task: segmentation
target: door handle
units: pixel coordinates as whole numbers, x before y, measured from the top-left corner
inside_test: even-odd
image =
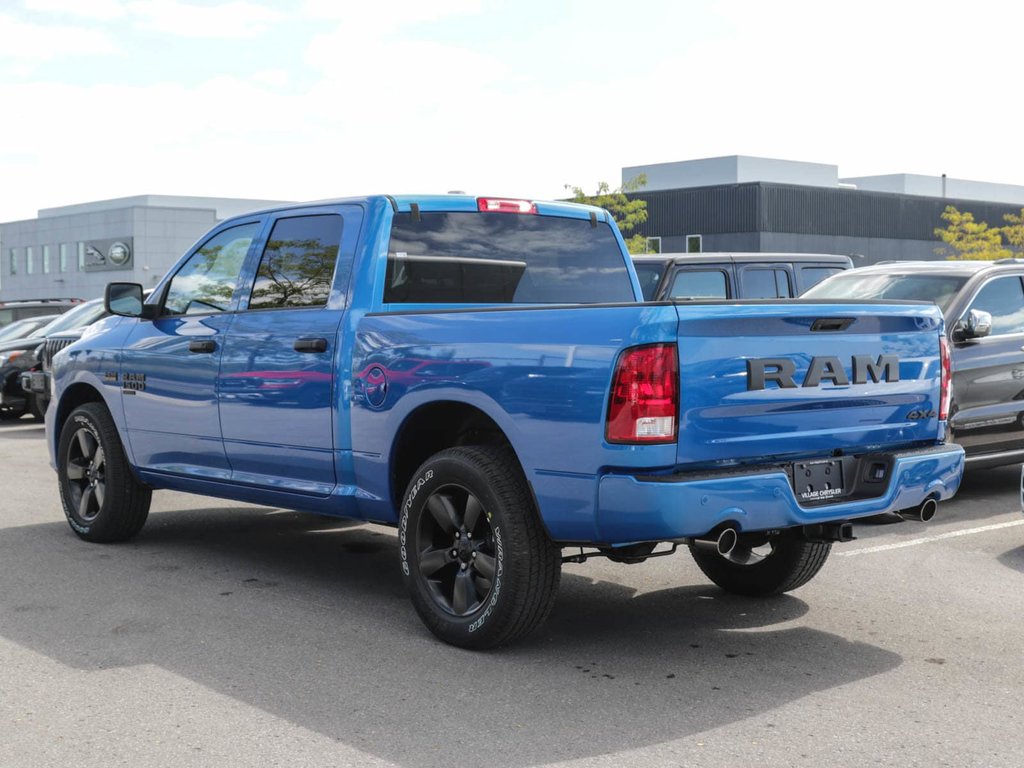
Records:
[[[217,347],[216,342],[212,340],[190,340],[188,346],[189,351],[195,353],[211,353],[215,351]]]
[[[295,341],[293,345],[294,350],[298,352],[309,353],[321,353],[327,351],[328,345],[327,339],[323,338],[300,338]]]

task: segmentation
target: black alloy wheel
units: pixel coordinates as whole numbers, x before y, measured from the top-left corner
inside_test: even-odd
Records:
[[[147,518],[151,499],[151,490],[137,479],[125,454],[116,425],[105,405],[98,402],[89,402],[73,410],[64,423],[57,448],[56,461],[61,502],[68,523],[76,534],[86,540],[96,542],[124,541],[133,537],[141,530]]]
[[[416,539],[420,554],[418,560],[420,572],[425,579],[432,598],[438,607],[458,617],[470,615],[486,603],[493,589],[496,565],[494,535],[480,500],[467,489],[458,485],[445,485],[430,495],[425,503],[429,514],[421,516]]]
[[[410,481],[402,503],[399,522],[399,550],[403,577],[418,615],[436,636],[451,644],[465,648],[484,649],[510,643],[528,634],[543,623],[552,608],[560,577],[561,549],[548,538],[517,456],[506,446],[483,445],[448,448],[436,453],[420,466]]]
[[[106,494],[106,468],[105,455],[98,438],[88,426],[80,425],[73,434],[65,462],[68,500],[77,513],[78,520],[87,524],[93,522],[101,510]]]

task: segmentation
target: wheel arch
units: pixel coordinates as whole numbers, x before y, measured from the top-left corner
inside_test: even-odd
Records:
[[[61,395],[54,412],[54,424],[52,432],[53,449],[52,453],[56,457],[61,433],[65,422],[70,414],[78,407],[90,402],[96,402],[101,403],[111,410],[109,405],[98,389],[88,382],[77,382],[68,386]]]
[[[420,405],[405,416],[396,433],[391,448],[389,466],[389,489],[394,508],[399,509],[407,486],[417,468],[431,456],[447,448],[470,445],[489,445],[506,446],[515,455],[532,495],[533,490],[521,459],[507,434],[493,418],[477,406],[462,401],[444,400]]]

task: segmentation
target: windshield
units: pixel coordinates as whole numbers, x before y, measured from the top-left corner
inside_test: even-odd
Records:
[[[10,324],[0,329],[0,341],[18,339],[26,337],[35,330],[45,325],[57,317],[57,315],[49,315],[23,319]]]
[[[103,300],[94,300],[78,306],[60,316],[52,322],[32,333],[29,338],[43,337],[89,325],[102,317],[105,313]]]
[[[923,301],[936,304],[945,313],[953,298],[969,278],[964,275],[907,274],[859,274],[854,270],[832,277],[808,290],[801,298],[809,299],[894,300]]]

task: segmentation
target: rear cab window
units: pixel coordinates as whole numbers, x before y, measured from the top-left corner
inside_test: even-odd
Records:
[[[636,300],[625,258],[611,227],[603,221],[594,226],[590,220],[545,215],[478,212],[424,212],[416,216],[403,212],[395,214],[389,243],[383,302],[387,304],[561,304],[631,303]]]

